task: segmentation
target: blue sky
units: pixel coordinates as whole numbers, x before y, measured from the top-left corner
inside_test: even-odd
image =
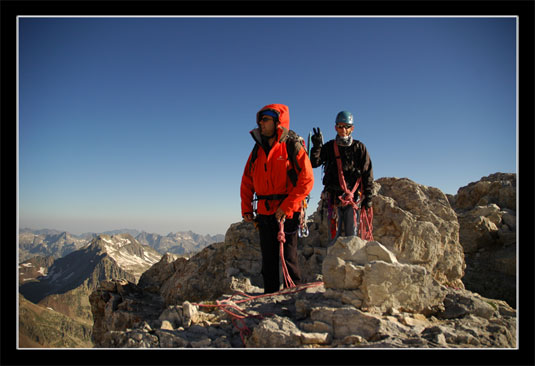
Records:
[[[290,127],[305,138],[313,127],[321,127],[326,140],[334,138],[334,118],[341,109],[353,112],[356,122],[354,137],[365,143],[371,155],[375,177],[404,177],[454,195],[459,188],[495,172],[516,172],[516,17],[477,18],[411,17],[220,18],[36,18],[19,18],[19,227],[62,229],[75,234],[129,228],[164,234],[188,230],[203,234],[225,233],[230,224],[241,220],[239,189],[243,168],[254,143],[248,132],[255,127],[255,114],[265,104],[282,103],[290,107]],[[321,170],[317,168],[309,215],[316,209],[322,188]]]

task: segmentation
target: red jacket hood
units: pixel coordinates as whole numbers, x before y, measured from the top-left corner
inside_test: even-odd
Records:
[[[276,113],[279,117],[279,126],[281,126],[289,130],[290,121],[289,116],[289,110],[288,106],[281,104],[269,104],[260,109],[257,114],[257,118],[256,120],[258,124],[260,114],[261,112],[266,110],[270,110]]]

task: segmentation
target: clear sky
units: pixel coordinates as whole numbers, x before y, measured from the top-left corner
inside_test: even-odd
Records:
[[[255,113],[266,104],[281,103],[290,106],[290,127],[306,138],[313,127],[320,127],[326,141],[335,137],[334,118],[341,109],[353,112],[356,123],[354,137],[364,142],[370,152],[375,177],[404,177],[453,195],[459,188],[495,172],[516,172],[516,17],[476,18],[422,17],[366,18],[359,17],[341,18],[235,18],[19,18],[19,227],[62,229],[75,234],[129,228],[164,234],[189,230],[203,234],[224,234],[230,225],[241,220],[239,188],[244,165],[254,144],[249,132],[255,125]],[[322,188],[321,169],[317,167],[308,215],[316,209]]]

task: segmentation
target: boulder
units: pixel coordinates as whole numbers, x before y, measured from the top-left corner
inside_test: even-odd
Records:
[[[373,199],[374,208],[373,229],[374,239],[393,252],[400,263],[421,265],[426,268],[439,283],[460,288],[464,286],[461,280],[464,274],[465,265],[462,247],[459,241],[459,225],[455,212],[451,207],[446,195],[436,188],[418,184],[406,178],[382,178],[375,181],[378,187],[377,194]]]
[[[397,263],[388,263],[380,261],[376,261],[366,265],[362,278],[362,284],[361,289],[364,296],[363,306],[367,308],[374,307],[383,313],[394,312],[420,313],[426,315],[434,314],[443,308],[443,300],[446,295],[445,288],[438,283],[423,266]]]
[[[328,254],[323,263],[323,275],[325,288],[331,290],[326,296],[338,299],[344,303],[351,304],[359,308],[372,308],[381,313],[399,311],[429,315],[441,310],[446,293],[444,287],[440,285],[424,267],[419,265],[402,264],[398,262],[394,254],[381,244],[375,241],[366,242],[358,237],[341,237],[328,249]]]
[[[194,301],[215,299],[225,293],[231,293],[235,291],[251,292],[260,290],[258,286],[262,286],[261,272],[261,258],[258,234],[252,223],[241,222],[232,225],[227,231],[225,242],[212,244],[188,260],[179,259],[174,262],[175,271],[161,286],[160,292],[167,305],[174,304],[187,300]]]
[[[180,263],[187,262],[187,259],[179,257],[179,256],[171,253],[167,253],[162,256],[159,262],[155,264],[142,274],[138,283],[139,287],[147,291],[150,291],[155,293],[159,293],[161,285],[170,277],[175,273]]]
[[[295,348],[301,346],[301,341],[302,333],[293,322],[286,318],[275,315],[264,319],[253,329],[252,334],[245,343],[247,347],[258,348],[274,347],[275,348]]]
[[[470,183],[466,186],[459,188],[455,198],[455,207],[460,210],[469,210],[477,206],[486,206],[490,204],[495,204],[501,208],[506,208],[516,212],[516,173],[495,173],[486,177],[482,177],[479,181]]]

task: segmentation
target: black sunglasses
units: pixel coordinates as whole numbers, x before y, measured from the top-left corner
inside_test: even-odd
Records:
[[[352,125],[342,124],[338,124],[337,123],[336,128],[338,128],[341,129],[339,128],[349,129],[353,126]]]

